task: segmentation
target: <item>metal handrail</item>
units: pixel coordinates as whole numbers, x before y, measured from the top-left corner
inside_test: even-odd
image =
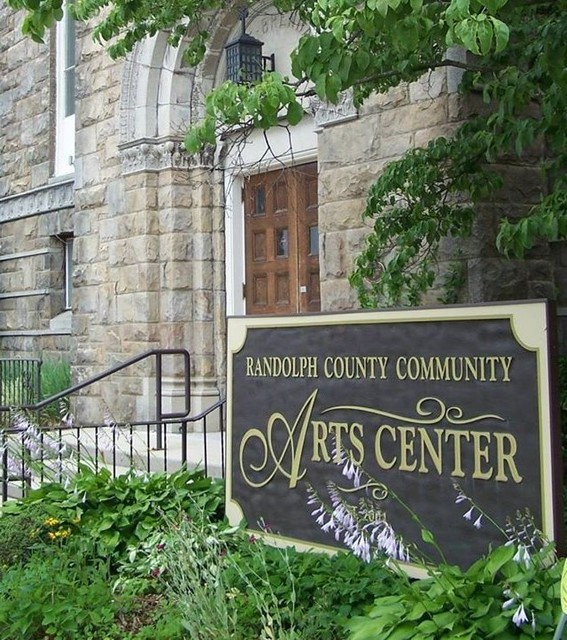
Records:
[[[159,422],[169,419],[184,418],[190,414],[190,353],[185,349],[153,349],[133,357],[100,373],[34,404],[21,406],[20,408],[27,411],[38,411],[56,401],[68,396],[112,375],[149,357],[156,356],[156,398],[158,402],[156,417]],[[184,355],[184,384],[185,397],[184,412],[162,413],[161,406],[162,362],[162,355]],[[0,405],[0,411],[9,411],[14,407]]]
[[[135,364],[151,357],[156,357],[155,380],[156,378],[155,420],[133,421],[126,423],[130,431],[137,426],[145,426],[147,430],[147,464],[149,470],[150,429],[155,426],[156,444],[155,450],[162,450],[164,454],[164,470],[167,471],[167,452],[166,429],[168,425],[179,424],[182,445],[182,463],[187,463],[187,442],[188,424],[202,422],[204,435],[204,453],[205,473],[208,473],[207,430],[207,418],[217,410],[221,436],[220,440],[221,458],[221,476],[224,477],[225,470],[224,449],[224,411],[225,399],[220,399],[197,415],[190,416],[191,405],[190,396],[190,353],[184,349],[153,349],[133,357],[81,382],[38,402],[17,407],[25,411],[36,412],[57,401],[67,397]],[[162,366],[162,358],[169,355],[183,356],[184,366],[184,399],[183,410],[178,412],[164,412],[162,404],[163,371]],[[55,428],[60,437],[66,430],[75,431],[79,440],[79,433],[92,428],[97,432],[101,425],[91,425],[84,423],[80,426],[60,425]],[[5,459],[0,465],[4,477],[0,479],[3,500],[7,499],[8,478]],[[12,433],[19,433],[20,429],[9,426],[0,430],[4,438]],[[0,405],[0,413],[14,410],[13,406]],[[115,472],[116,456],[114,451],[113,458],[113,473]],[[3,458],[8,453],[5,448]]]

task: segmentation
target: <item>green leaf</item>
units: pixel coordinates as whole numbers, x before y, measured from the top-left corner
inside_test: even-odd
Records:
[[[287,114],[287,119],[290,125],[296,125],[302,120],[304,111],[303,112],[303,108],[299,102],[293,102],[289,104]]]
[[[388,16],[387,15],[390,4],[388,0],[374,0],[374,8],[384,17]]]
[[[507,4],[508,0],[482,0],[483,5],[487,7],[492,14],[494,14]]]
[[[422,528],[421,531],[421,537],[423,541],[429,544],[435,544],[435,540],[433,535],[432,532],[426,529]]]
[[[509,27],[503,22],[491,16],[491,21],[494,34],[495,46],[495,50],[497,53],[503,51],[506,47],[508,43],[509,39],[510,33]]]

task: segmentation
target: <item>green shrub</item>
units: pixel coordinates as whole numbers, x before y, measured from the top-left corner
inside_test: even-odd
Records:
[[[236,640],[266,639],[289,640],[340,640],[345,638],[344,624],[350,616],[362,613],[379,596],[390,593],[396,580],[380,561],[366,564],[349,553],[330,555],[271,547],[239,530],[198,518],[194,519],[182,518],[174,522],[163,532],[129,554],[132,564],[146,574],[159,575],[164,592],[179,609],[183,625],[193,640],[212,640],[218,638]],[[124,572],[124,577],[136,575],[131,568]]]
[[[119,638],[115,619],[121,605],[112,594],[107,564],[101,560],[91,556],[84,547],[71,543],[64,547],[46,546],[42,553],[33,555],[25,566],[13,566],[4,574],[0,583],[0,637],[4,640],[78,640],[95,640]]]
[[[549,564],[555,557],[550,547],[532,556],[529,563],[517,562],[514,545],[499,547],[464,571],[457,567],[444,565],[432,571],[428,578],[414,581],[400,577],[390,595],[378,598],[365,616],[356,618],[349,624],[351,631],[350,640],[412,640],[478,640],[482,639],[509,640],[520,638],[551,639],[561,613],[559,595],[562,563]]]
[[[10,566],[25,564],[41,540],[45,521],[48,516],[44,505],[39,503],[16,513],[5,513],[0,516],[0,577]]]
[[[220,482],[208,478],[200,471],[193,472],[181,470],[169,475],[164,473],[142,473],[131,471],[114,479],[105,467],[97,472],[83,468],[71,485],[67,488],[60,484],[50,483],[30,492],[21,502],[7,505],[4,510],[15,513],[24,513],[31,505],[42,505],[46,513],[61,522],[74,524],[77,535],[87,537],[92,541],[101,557],[111,557],[116,563],[129,547],[135,546],[147,538],[169,518],[176,517],[181,512],[193,515],[204,513],[213,520],[222,517],[223,486]]]
[[[226,580],[238,610],[238,622],[244,638],[259,638],[258,615],[256,604],[250,596],[251,590],[255,590],[266,600],[271,599],[271,609],[278,609],[283,623],[289,627],[292,621],[290,615],[290,592],[295,592],[293,623],[299,638],[323,640],[338,640],[345,637],[343,626],[352,615],[360,615],[378,597],[392,592],[396,582],[393,574],[380,562],[365,563],[351,554],[342,552],[335,555],[297,551],[292,548],[284,550],[264,545],[261,541],[244,541],[231,555],[227,571]]]

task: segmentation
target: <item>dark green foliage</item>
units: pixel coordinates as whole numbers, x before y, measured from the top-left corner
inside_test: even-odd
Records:
[[[561,612],[559,594],[562,563],[558,562],[548,567],[549,549],[533,556],[529,568],[513,559],[515,548],[511,546],[498,548],[474,564],[466,571],[445,565],[425,579],[417,581],[398,579],[393,593],[379,597],[364,617],[355,618],[349,625],[352,632],[349,640],[488,640],[512,640],[516,638],[534,638],[551,640]],[[512,620],[520,602],[525,604],[527,622],[517,626]]]
[[[10,505],[5,508],[10,512],[23,512],[28,506],[42,504],[47,513],[60,521],[75,522],[80,535],[91,539],[101,556],[119,559],[129,546],[134,546],[143,541],[167,520],[180,512],[195,516],[205,513],[212,518],[221,518],[223,499],[223,485],[199,472],[179,471],[170,475],[164,473],[142,474],[133,471],[113,479],[108,470],[102,469],[97,473],[84,467],[73,485],[67,489],[59,484],[47,484],[32,492],[20,503]]]
[[[71,544],[67,548],[47,547],[33,556],[24,567],[12,567],[2,577],[0,584],[0,637],[4,640],[76,640],[80,638],[87,640],[101,639],[101,629],[106,633],[108,638],[116,638],[114,621],[119,605],[112,594],[107,565],[101,560],[88,555],[88,549]]]
[[[265,546],[260,554],[254,545],[262,545],[260,541],[252,542],[244,541],[231,554],[231,560],[226,571],[227,585],[235,590],[235,602],[238,613],[238,624],[244,638],[260,637],[261,626],[255,602],[250,596],[250,585],[262,593],[267,591],[266,580],[276,601],[272,606],[277,606],[284,623],[290,621],[286,615],[290,607],[290,593],[294,592],[294,618],[298,637],[322,640],[337,640],[344,637],[343,625],[350,616],[362,614],[363,610],[373,602],[374,598],[390,591],[396,582],[392,574],[379,562],[367,564],[350,554],[342,553],[332,556],[326,554],[297,552],[290,548],[285,551]],[[238,570],[230,566],[233,562],[238,566]]]
[[[48,516],[45,506],[41,504],[35,504],[26,509],[14,514],[5,513],[0,516],[0,577],[10,567],[26,563],[41,540],[44,527],[44,522]]]

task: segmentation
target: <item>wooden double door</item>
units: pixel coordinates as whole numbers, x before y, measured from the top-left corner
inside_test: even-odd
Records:
[[[248,177],[244,189],[246,283],[245,287],[246,309],[247,314],[282,314],[320,311],[319,246],[317,183],[317,163],[311,163],[291,168],[284,168]]]

